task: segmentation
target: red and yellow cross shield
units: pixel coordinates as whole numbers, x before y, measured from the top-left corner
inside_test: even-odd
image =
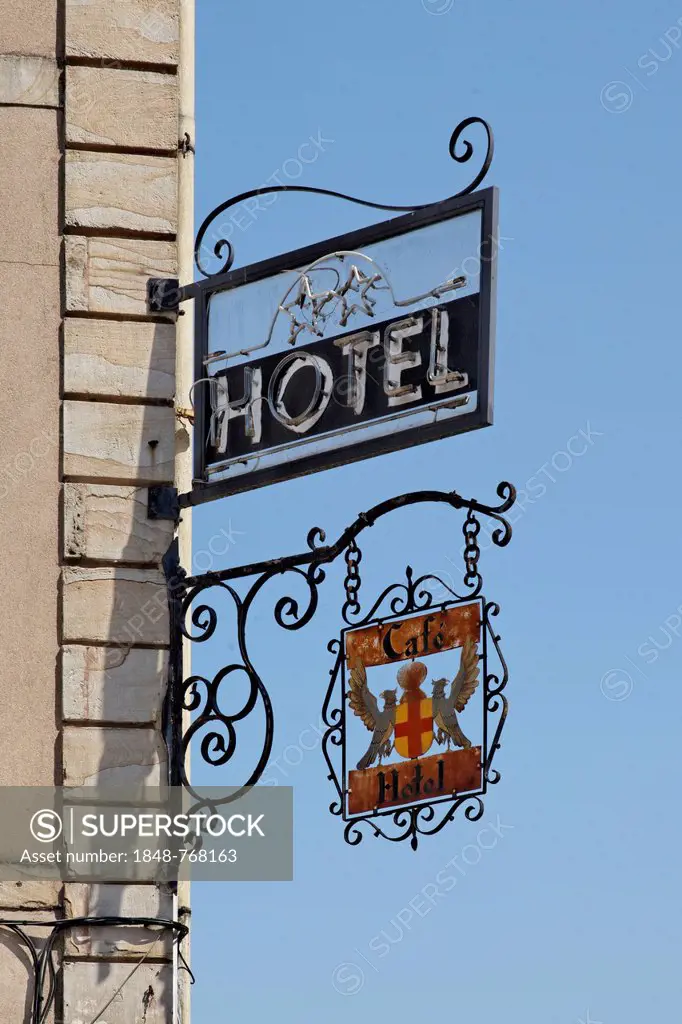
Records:
[[[394,730],[395,736],[394,743],[396,751],[405,758],[419,757],[428,751],[433,741],[433,717],[432,700],[427,698],[419,698],[419,691],[411,700],[406,695],[396,709],[395,726]]]

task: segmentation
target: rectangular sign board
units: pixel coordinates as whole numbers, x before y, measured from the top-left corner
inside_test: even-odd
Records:
[[[480,634],[480,606],[476,603],[456,605],[442,610],[437,609],[421,615],[399,620],[383,621],[345,633],[346,657],[348,661],[360,658],[366,667],[381,665],[447,651],[461,646],[468,640],[477,641]]]
[[[348,815],[364,814],[404,805],[411,805],[427,799],[435,800],[454,795],[478,790],[481,783],[481,747],[471,747],[465,750],[447,751],[428,757],[370,768],[363,771],[350,771],[348,777]]]
[[[481,792],[485,737],[481,677],[486,675],[484,636],[481,599],[434,607],[423,613],[382,619],[342,632],[345,718],[343,772],[346,816],[384,814],[391,808],[456,799],[464,794]]]
[[[487,189],[204,281],[196,303],[197,362],[194,395],[196,415],[195,484],[199,501],[242,491],[488,425],[492,422],[495,285],[497,244],[497,191]]]

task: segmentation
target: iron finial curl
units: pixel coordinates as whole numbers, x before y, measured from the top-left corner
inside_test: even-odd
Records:
[[[195,267],[204,278],[225,274],[232,268],[235,257],[234,247],[228,239],[220,237],[221,228],[217,228],[212,253],[221,262],[219,267],[212,272],[207,269],[203,261],[206,249],[205,242],[207,233],[212,224],[229,209],[249,199],[268,194],[284,192],[295,192],[321,195],[342,199],[360,206],[393,212],[411,213],[437,205],[439,201],[409,206],[390,205],[368,201],[333,190],[301,185],[273,185],[250,190],[233,197],[215,208],[204,220],[196,237],[194,252]],[[490,125],[482,117],[472,116],[460,122],[452,133],[449,144],[449,152],[452,159],[458,163],[467,163],[474,156],[474,147],[471,142],[463,137],[468,128],[477,124],[484,127],[487,137],[487,150],[481,169],[468,185],[443,201],[454,199],[470,194],[479,186],[486,176],[491,165],[494,153],[494,137]],[[457,151],[461,141],[463,145],[462,152]]]

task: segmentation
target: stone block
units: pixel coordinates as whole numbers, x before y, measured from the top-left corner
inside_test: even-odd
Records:
[[[66,721],[106,722],[128,724],[160,724],[163,698],[167,682],[168,656],[166,651],[135,648],[80,646],[68,646],[62,649],[62,714]]]
[[[1,912],[7,909],[52,910],[59,906],[62,882],[49,880],[39,881],[30,880],[26,881],[0,881],[0,917],[5,915]]]
[[[177,64],[179,55],[179,0],[118,0],[114,3],[109,0],[65,0],[66,44],[67,57],[105,58],[109,60],[165,64]]]
[[[148,489],[89,483],[66,483],[64,489],[64,557],[68,559],[86,559],[94,561],[159,564],[171,543],[174,527],[172,522],[159,519],[149,519],[147,513]]]
[[[19,937],[6,929],[0,929],[0,1018],[2,1024],[28,1021],[27,1007],[30,1007],[34,986],[34,973],[25,945]],[[31,923],[21,928],[36,943],[39,952],[50,934],[50,927],[39,927]],[[30,921],[42,921],[51,916],[43,912],[20,911],[3,911],[1,917],[8,919]],[[51,1024],[55,1021],[54,1006],[46,1020],[46,1024]]]
[[[176,151],[178,144],[178,92],[177,77],[153,72],[90,67],[66,67],[65,129],[67,145],[92,144],[141,149]]]
[[[175,421],[174,409],[168,407],[116,404],[99,402],[65,401],[63,409],[63,473],[68,478],[103,479],[112,482],[148,484],[172,482],[174,473],[175,443],[174,431]]]
[[[64,568],[63,573],[63,638],[65,643],[78,642],[98,643],[105,642],[126,647],[138,644],[163,646],[169,643],[169,626],[166,583],[162,572],[152,570],[117,568]]]
[[[64,393],[117,398],[144,398],[172,400],[175,392],[175,325],[166,323],[130,322],[92,319],[66,318],[64,325]]]
[[[177,226],[177,158],[148,155],[135,155],[70,150],[66,152],[65,171],[65,222],[68,227],[174,234]]]
[[[5,698],[0,703],[0,785],[54,785],[56,670],[59,646],[58,623],[58,570],[60,430],[58,333],[60,321],[59,266],[35,267],[0,261],[0,295],[3,299],[0,320],[0,391],[4,397],[0,405],[0,513],[5,572],[3,579],[3,612],[0,618],[0,690]],[[10,211],[4,210],[3,233]],[[45,116],[46,111],[27,111]]]
[[[22,0],[21,5],[8,0],[2,7],[2,48],[5,53],[33,56],[40,55],[54,59],[57,51],[58,24],[61,14],[60,6],[57,0]]]
[[[60,155],[57,110],[26,107],[0,107],[0,138],[12,141],[2,146],[2,172],[0,176],[0,209],[2,213],[2,249],[1,256],[3,263],[18,263],[35,266],[59,266],[59,167]]]
[[[76,787],[104,786],[113,787],[157,787],[165,784],[167,755],[161,734],[153,729],[131,729],[107,727],[98,728],[66,726],[63,731],[63,755],[64,785]]]
[[[95,962],[67,962],[64,967],[63,983],[64,991],[64,1017],[66,1024],[87,1024],[95,1020],[113,1024],[171,1024],[173,1013],[173,982],[171,965],[144,963],[131,975],[131,963],[111,963],[104,966]],[[106,1013],[101,1014],[106,1005]]]
[[[64,238],[66,281],[66,312],[110,313],[125,315],[147,315],[147,282],[150,277],[177,278],[177,255],[175,243],[143,239],[89,237],[70,235]]]
[[[140,917],[173,920],[173,901],[169,887],[151,885],[93,884],[67,883],[65,887],[65,909],[67,917]],[[113,957],[147,953],[159,937],[159,930],[143,926],[137,927],[88,928],[81,926],[65,933],[65,954],[72,957]],[[171,957],[172,951],[173,933],[169,930],[164,932],[162,941],[157,944],[153,956],[158,957]]]
[[[0,104],[13,104],[54,107],[59,107],[59,71],[56,60],[38,56],[24,56],[16,54],[0,54]]]

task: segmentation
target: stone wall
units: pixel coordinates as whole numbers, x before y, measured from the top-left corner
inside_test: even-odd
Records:
[[[57,61],[57,0],[32,0],[22,5],[0,0],[0,133],[3,156],[0,166],[0,294],[3,300],[0,321],[0,437],[0,548],[3,570],[3,610],[0,620],[0,785],[53,785],[58,777],[60,752],[57,702],[59,653],[60,329],[61,316],[60,233],[60,175],[61,153],[60,72]],[[26,1020],[32,977],[25,956],[11,936],[0,937],[0,1024]],[[0,917],[41,920],[60,913],[60,885],[29,882],[0,884]],[[26,928],[31,937],[40,939],[40,930]]]
[[[158,781],[166,774],[166,752],[159,729],[167,662],[168,616],[161,560],[172,538],[173,524],[146,519],[147,486],[175,481],[175,319],[147,315],[146,279],[177,276],[178,170],[179,0],[0,0],[0,131],[4,140],[0,192],[4,223],[0,281],[4,314],[0,321],[3,384],[0,408],[4,466],[0,466],[1,545],[6,579],[0,630],[0,723],[2,727],[0,785]],[[98,929],[68,936],[55,1019],[69,1024],[93,1018],[118,990],[137,958],[146,959],[106,1010],[107,1024],[170,1023],[175,999],[170,943],[147,930]],[[0,884],[0,915],[40,919],[85,915],[172,916],[171,892],[152,885]],[[0,1024],[25,1020],[30,971],[10,939],[0,940]]]

